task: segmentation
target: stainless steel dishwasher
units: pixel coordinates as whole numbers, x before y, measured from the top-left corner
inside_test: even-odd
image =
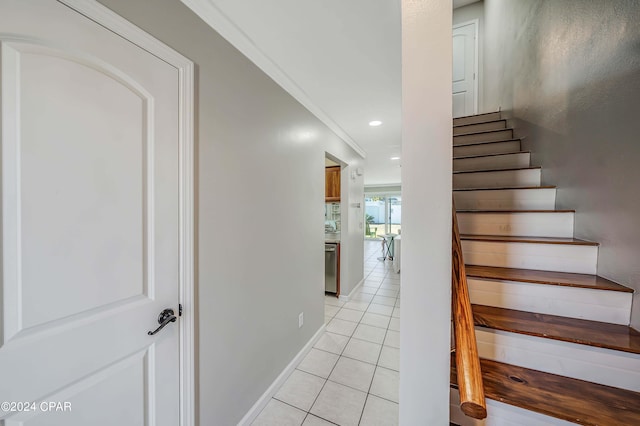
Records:
[[[332,293],[337,293],[337,275],[338,269],[337,244],[327,243],[325,245],[325,291]]]

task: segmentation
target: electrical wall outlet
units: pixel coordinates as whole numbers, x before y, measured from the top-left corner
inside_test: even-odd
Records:
[[[299,315],[298,320],[298,326],[300,329],[303,325],[304,321],[304,314],[302,311]]]

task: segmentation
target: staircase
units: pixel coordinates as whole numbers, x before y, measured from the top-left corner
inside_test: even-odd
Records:
[[[452,362],[451,422],[461,425],[562,425],[577,423],[587,425],[640,425],[640,333],[629,327],[633,290],[597,276],[598,243],[573,238],[574,210],[555,210],[556,187],[541,185],[541,168],[530,165],[530,153],[521,151],[521,143],[498,112],[453,119],[453,188],[475,326],[489,416],[481,421],[464,416],[458,407],[455,366]]]

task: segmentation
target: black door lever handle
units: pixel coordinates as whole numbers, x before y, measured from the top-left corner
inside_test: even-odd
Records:
[[[148,335],[154,335],[164,328],[167,324],[171,322],[176,322],[177,318],[174,314],[174,310],[167,308],[161,312],[158,318],[158,322],[160,325],[156,330],[152,331],[148,331]]]

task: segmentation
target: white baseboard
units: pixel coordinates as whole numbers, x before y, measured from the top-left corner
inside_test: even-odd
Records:
[[[249,426],[256,418],[284,383],[297,366],[308,353],[325,331],[326,326],[323,322],[323,324],[307,343],[278,376],[269,387],[239,422],[237,426]]]
[[[339,296],[339,300],[344,302],[348,302],[353,296],[360,288],[363,284],[365,279],[364,276],[362,279],[347,296],[341,295]]]

